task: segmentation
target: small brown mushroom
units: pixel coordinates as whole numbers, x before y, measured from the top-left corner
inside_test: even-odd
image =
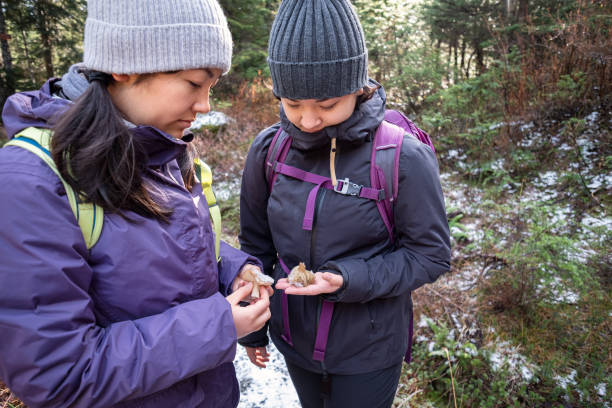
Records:
[[[293,285],[299,287],[304,287],[314,283],[315,279],[315,274],[311,271],[306,269],[304,262],[300,262],[298,266],[294,267],[291,271],[288,277],[288,282]]]
[[[251,293],[251,297],[256,299],[260,297],[260,293],[259,286],[271,286],[274,282],[273,278],[264,274],[260,272],[259,268],[253,267],[244,270],[240,275],[243,280],[248,281],[253,283],[253,288]]]

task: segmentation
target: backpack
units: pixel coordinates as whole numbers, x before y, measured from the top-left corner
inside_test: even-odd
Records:
[[[93,203],[86,202],[83,197],[76,193],[72,187],[62,178],[50,153],[51,139],[53,132],[48,129],[29,127],[20,132],[3,146],[17,146],[32,152],[46,163],[60,179],[63,183],[70,206],[82,232],[87,248],[91,249],[97,242],[102,230],[104,216],[103,209],[99,206]],[[193,161],[197,179],[202,185],[203,191],[207,201],[215,235],[215,253],[218,261],[219,259],[221,220],[220,211],[214,194],[212,190],[212,173],[210,167],[198,158]]]
[[[358,196],[365,199],[375,200],[379,212],[389,234],[390,240],[394,241],[394,224],[393,207],[398,194],[399,160],[403,139],[406,134],[429,146],[435,154],[433,143],[428,134],[419,128],[401,112],[394,110],[386,110],[383,120],[377,130],[372,145],[370,168],[370,187],[354,184],[347,178],[338,181],[337,186],[333,186],[330,178],[307,172],[284,163],[290,148],[292,140],[290,136],[279,127],[268,149],[265,161],[265,172],[269,192],[271,193],[278,173],[316,185],[309,195],[302,228],[306,230],[312,230],[315,197],[319,188],[326,188],[340,194]],[[313,355],[314,360],[323,361],[334,306],[333,302],[323,300]],[[293,347],[290,333],[287,295],[283,290],[282,297],[283,331],[282,338]],[[412,340],[405,355],[405,362],[410,363]],[[286,275],[291,271],[279,256],[279,262]],[[412,315],[409,325],[409,339],[412,339],[413,331]]]

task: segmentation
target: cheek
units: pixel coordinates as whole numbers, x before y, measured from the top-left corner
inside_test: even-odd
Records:
[[[333,112],[330,112],[327,116],[327,122],[333,124],[338,124],[345,121],[347,119],[352,115],[353,111],[349,109],[340,109]]]
[[[290,111],[285,110],[285,114],[289,120],[290,122],[294,123],[294,124],[298,122],[300,118],[300,113],[294,110],[288,110]]]

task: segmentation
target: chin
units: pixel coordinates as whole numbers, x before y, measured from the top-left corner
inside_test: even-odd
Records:
[[[301,130],[305,133],[315,133],[319,132],[324,129],[324,127],[320,127],[322,128],[318,128],[313,130],[299,129]]]

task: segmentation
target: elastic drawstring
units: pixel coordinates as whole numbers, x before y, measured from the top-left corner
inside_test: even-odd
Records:
[[[338,184],[335,172],[335,165],[336,143],[336,139],[335,137],[331,140],[330,161],[330,171],[332,184],[334,188],[338,186],[336,185]]]

